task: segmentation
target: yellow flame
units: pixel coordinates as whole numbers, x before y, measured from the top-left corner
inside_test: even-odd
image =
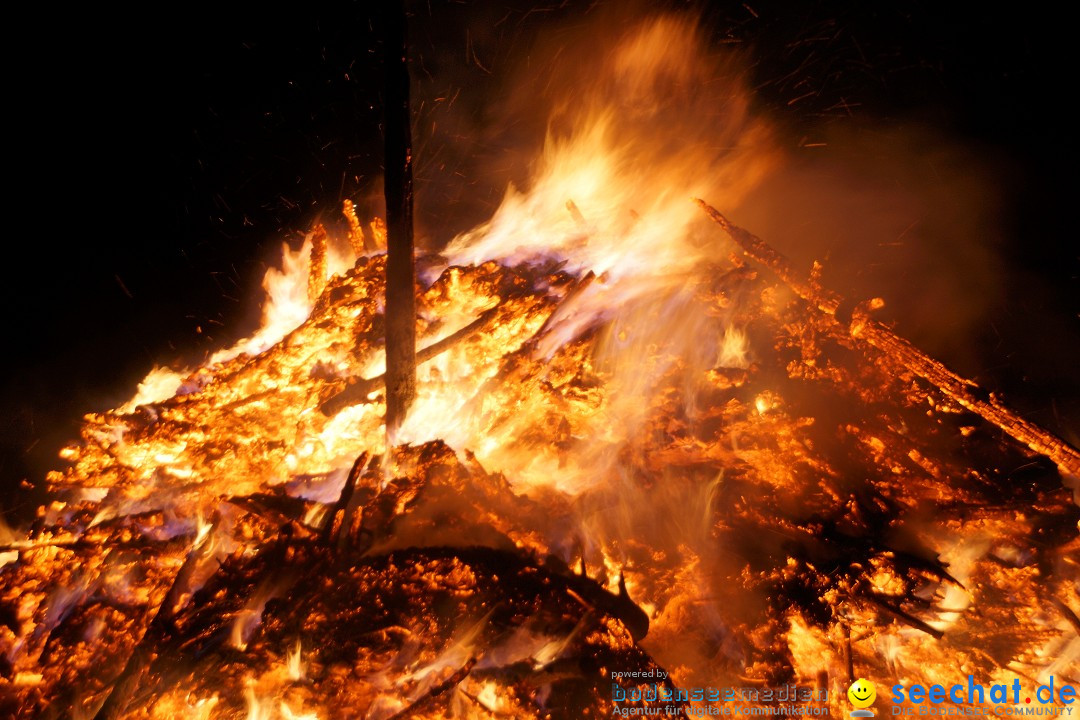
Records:
[[[281,701],[280,706],[280,710],[283,720],[319,720],[319,716],[317,712],[303,713],[298,713],[293,711],[285,701]]]
[[[750,365],[748,359],[749,349],[749,341],[744,331],[729,326],[724,333],[716,365],[720,367],[731,368],[746,368]]]
[[[287,668],[289,677],[294,681],[298,681],[304,678],[304,667],[301,660],[301,641],[297,640],[294,646],[287,654]]]

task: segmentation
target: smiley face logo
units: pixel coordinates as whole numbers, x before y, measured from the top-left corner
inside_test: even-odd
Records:
[[[848,688],[848,696],[849,700],[854,707],[859,710],[850,714],[856,717],[872,717],[874,713],[864,710],[873,704],[876,698],[876,690],[873,683],[863,678],[859,678]]]

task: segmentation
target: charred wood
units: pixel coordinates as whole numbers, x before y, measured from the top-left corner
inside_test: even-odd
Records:
[[[404,0],[389,4],[383,11],[385,38],[384,69],[385,123],[385,191],[387,226],[386,303],[386,384],[387,390],[386,427],[391,436],[403,420],[416,395],[416,321],[413,222],[412,154],[409,75],[407,66],[406,15]]]

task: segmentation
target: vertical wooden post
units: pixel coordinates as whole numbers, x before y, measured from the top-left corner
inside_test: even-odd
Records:
[[[397,0],[384,5],[384,86],[385,192],[387,227],[386,301],[386,379],[387,401],[386,422],[387,432],[392,435],[403,420],[415,396],[416,339],[412,172],[410,109],[410,82],[406,59],[406,17],[404,0]]]

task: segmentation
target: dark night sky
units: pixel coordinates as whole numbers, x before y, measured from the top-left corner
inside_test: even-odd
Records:
[[[37,483],[65,440],[75,437],[79,414],[116,404],[154,363],[192,362],[251,328],[257,317],[257,283],[283,239],[296,238],[320,212],[335,213],[343,197],[369,197],[380,168],[378,45],[365,4],[291,8],[197,2],[140,8],[134,16],[98,6],[62,12],[40,6],[11,31],[7,46],[8,184],[17,187],[7,211],[4,342],[0,424],[0,508],[25,514],[35,494],[11,490],[25,477]],[[1077,68],[1067,20],[1023,7],[892,1],[879,3],[793,2],[710,3],[702,12],[718,47],[734,45],[750,55],[757,102],[796,138],[835,125],[923,123],[992,150],[1009,168],[1005,261],[1011,269],[998,321],[977,344],[986,363],[976,373],[988,386],[1004,389],[1018,407],[1067,436],[1076,430],[1080,333],[1075,201],[1075,122],[1066,109]],[[469,153],[499,153],[465,138],[432,134],[433,99],[467,85],[458,112],[482,114],[486,95],[497,96],[500,67],[545,29],[580,18],[590,3],[535,4],[430,1],[411,3],[417,134],[418,221],[434,240],[443,240],[489,212],[501,195],[506,177],[469,178]],[[1051,341],[1031,342],[1047,307],[1065,321]],[[490,75],[471,62],[466,47],[485,59]]]

